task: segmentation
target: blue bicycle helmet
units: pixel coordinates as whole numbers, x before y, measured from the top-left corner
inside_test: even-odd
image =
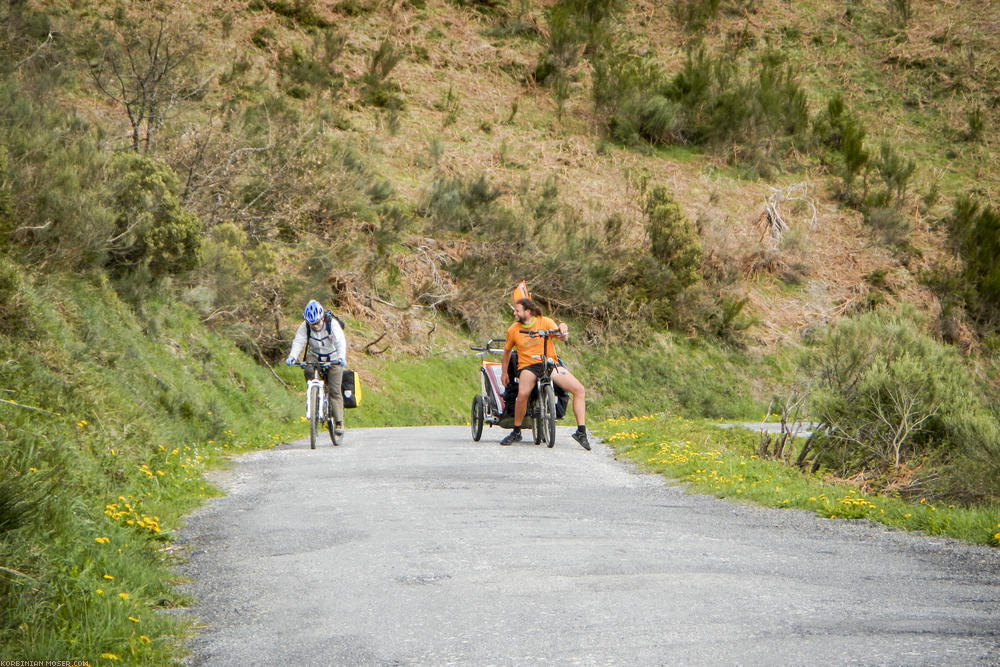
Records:
[[[314,324],[320,321],[324,315],[324,310],[321,304],[315,300],[310,300],[304,310],[304,318],[308,324]]]

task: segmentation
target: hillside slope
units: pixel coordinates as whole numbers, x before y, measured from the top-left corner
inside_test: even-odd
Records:
[[[451,269],[464,256],[478,262],[477,244],[497,244],[520,229],[499,226],[474,239],[461,222],[444,223],[439,194],[480,181],[491,205],[548,230],[550,246],[564,233],[640,251],[649,246],[645,202],[653,186],[664,186],[698,230],[710,292],[748,301],[744,311],[755,320],[743,341],[759,345],[795,341],[807,327],[868,306],[870,291],[890,302],[912,302],[935,317],[939,306],[920,276],[952,261],[940,223],[955,197],[972,191],[993,202],[998,185],[994,164],[997,74],[994,67],[1000,8],[962,3],[892,3],[858,0],[846,6],[774,1],[620,3],[606,27],[616,48],[674,77],[697,49],[739,65],[735,76],[753,77],[766,53],[777,53],[793,69],[815,119],[838,93],[866,131],[865,145],[873,163],[883,140],[915,165],[893,234],[880,234],[857,207],[845,206],[836,157],[793,153],[756,159],[772,138],[757,136],[756,144],[618,143],[607,140],[607,120],[593,103],[593,64],[580,45],[565,69],[564,88],[537,83],[537,68],[552,44],[554,3],[348,0],[176,3],[163,10],[84,10],[80,4],[11,12],[10,26],[22,21],[15,76],[28,81],[34,67],[64,67],[57,89],[62,108],[101,128],[103,149],[127,149],[132,133],[123,92],[106,76],[131,43],[159,30],[183,56],[162,114],[140,129],[147,150],[166,160],[182,178],[181,202],[211,228],[232,221],[247,235],[242,244],[275,243],[285,280],[261,278],[253,289],[226,294],[206,268],[190,295],[207,316],[252,323],[251,337],[270,354],[279,332],[253,324],[262,318],[295,319],[296,304],[325,280],[333,303],[406,349],[419,349],[419,338],[446,312],[476,330],[501,315],[508,275],[475,284]],[[525,263],[509,272],[530,282],[552,309],[574,309],[571,284],[549,290],[556,269]],[[773,239],[759,226],[770,196],[790,230]],[[108,37],[98,45],[86,35],[100,29]],[[468,217],[468,205],[452,214]]]

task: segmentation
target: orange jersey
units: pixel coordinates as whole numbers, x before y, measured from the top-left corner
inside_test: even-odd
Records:
[[[518,371],[528,366],[542,362],[544,338],[540,337],[531,337],[527,334],[520,333],[521,330],[527,330],[540,331],[558,328],[556,324],[551,318],[539,316],[534,318],[530,325],[524,325],[516,321],[508,328],[506,335],[505,352],[516,348],[518,355]],[[547,356],[554,361],[557,356],[555,348],[555,337],[550,337],[547,344]]]

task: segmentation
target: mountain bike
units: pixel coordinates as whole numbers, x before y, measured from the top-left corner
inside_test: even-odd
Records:
[[[555,360],[549,358],[548,351],[549,338],[560,335],[559,329],[553,329],[537,331],[521,329],[519,333],[526,334],[532,338],[543,337],[543,373],[538,379],[529,401],[527,412],[533,419],[532,430],[535,445],[545,442],[548,448],[552,448],[555,443],[555,429],[557,417],[555,391],[551,376],[552,369],[557,366]]]
[[[310,424],[310,448],[315,450],[320,429],[325,425],[334,446],[340,446],[343,436],[337,436],[333,420],[329,414],[328,395],[325,377],[327,370],[334,365],[329,362],[297,362],[296,365],[304,369],[312,368],[317,371],[312,379],[307,381],[306,398],[306,416]]]

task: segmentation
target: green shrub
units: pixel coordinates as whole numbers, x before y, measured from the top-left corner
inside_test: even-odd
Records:
[[[432,183],[428,199],[423,208],[423,213],[446,229],[463,233],[475,231],[485,234],[502,234],[510,226],[510,212],[495,203],[502,192],[491,186],[484,175],[480,175],[467,181],[460,177],[438,179]]]
[[[275,13],[306,27],[326,28],[331,24],[318,14],[314,6],[314,0],[265,0],[265,4]]]
[[[985,120],[983,116],[981,107],[977,104],[966,113],[967,128],[963,136],[966,141],[975,142],[981,139],[985,129]]]
[[[122,152],[111,161],[113,205],[119,214],[116,224],[114,237],[110,239],[109,266],[117,272],[132,273],[139,269],[147,273],[154,281],[171,274],[184,272],[197,266],[200,260],[202,224],[199,219],[182,208],[177,198],[179,185],[177,176],[168,166],[144,155]]]
[[[647,230],[650,242],[650,254],[668,269],[682,289],[695,283],[699,278],[699,268],[702,256],[702,250],[697,232],[692,224],[685,216],[676,202],[664,187],[658,186],[653,189],[648,197],[645,210],[647,217]]]
[[[641,139],[654,144],[695,144],[725,151],[733,160],[766,170],[769,164],[784,158],[790,148],[806,145],[809,117],[805,94],[793,69],[777,51],[766,51],[757,62],[743,63],[728,55],[712,56],[703,48],[689,49],[683,67],[667,81],[652,64],[626,56],[607,59],[595,67],[595,104],[605,112],[610,133],[618,140],[629,142]]]
[[[549,30],[549,43],[547,49],[542,52],[534,71],[534,78],[539,84],[552,86],[559,102],[564,102],[568,95],[569,71],[576,67],[580,54],[594,62],[612,51],[612,23],[615,17],[624,7],[622,0],[557,0],[550,8],[547,15]]]
[[[911,315],[874,312],[836,324],[811,350],[803,363],[813,384],[810,412],[821,422],[799,458],[800,465],[811,461],[813,469],[823,468],[843,477],[862,473],[886,483],[917,470],[915,487],[926,493],[933,486],[954,495],[960,492],[955,468],[946,467],[952,462],[970,458],[985,459],[992,470],[1000,470],[1000,428],[987,407],[984,394],[954,348],[939,343],[919,330]],[[996,477],[986,486],[967,487],[960,493],[987,497],[1000,495]]]
[[[906,247],[911,231],[911,226],[909,221],[898,208],[885,205],[874,205],[870,203],[864,214],[864,220],[878,240],[887,245],[902,248]]]
[[[702,29],[716,14],[719,8],[721,0],[672,0],[669,6],[671,14],[676,18],[687,31],[692,32]]]
[[[847,111],[842,96],[838,93],[829,100],[825,111],[817,116],[814,122],[813,132],[820,142],[834,151],[839,157],[843,182],[841,193],[845,198],[849,197],[855,180],[868,163],[869,155],[863,146],[866,132],[860,121]]]
[[[365,104],[388,109],[402,109],[404,105],[399,84],[388,79],[392,71],[405,56],[388,37],[382,41],[376,51],[372,53],[367,70],[362,76],[361,81],[362,85],[361,98]]]
[[[75,269],[85,269],[103,264],[107,245],[114,234],[113,214],[107,206],[105,182],[105,155],[99,150],[93,129],[79,119],[36,99],[15,81],[0,81],[0,143],[7,157],[0,194],[0,234],[16,254],[43,266],[50,265]]]
[[[947,221],[951,241],[961,257],[963,265],[959,272],[959,293],[964,296],[969,312],[977,323],[982,333],[990,333],[1000,328],[1000,265],[996,262],[1000,254],[1000,215],[991,206],[985,206],[973,197],[966,195],[956,199],[952,214]]]
[[[880,152],[880,157],[875,166],[882,181],[889,199],[896,204],[901,204],[905,198],[908,184],[917,166],[913,160],[908,160],[899,155],[888,142],[882,142]]]

